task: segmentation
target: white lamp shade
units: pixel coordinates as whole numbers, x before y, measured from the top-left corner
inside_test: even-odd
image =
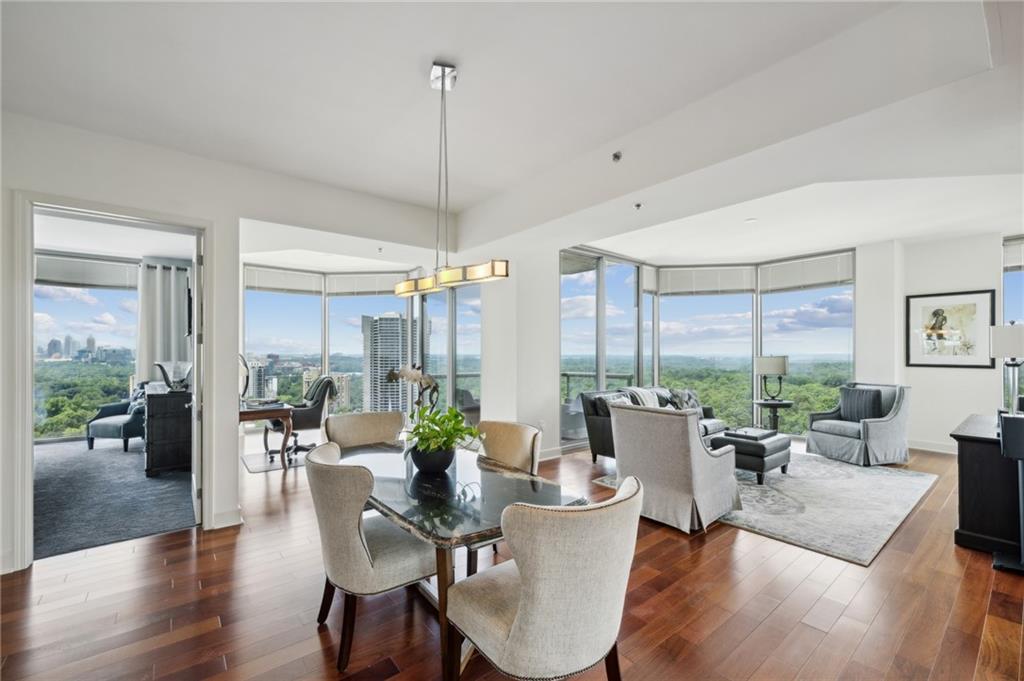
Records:
[[[995,358],[1024,358],[1024,324],[1018,325],[994,326],[990,328],[990,357]]]
[[[760,356],[754,358],[754,368],[755,374],[765,376],[784,376],[788,374],[788,356]]]

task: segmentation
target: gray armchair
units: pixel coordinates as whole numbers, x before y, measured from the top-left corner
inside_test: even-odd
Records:
[[[850,409],[844,409],[843,395],[839,404],[831,411],[810,414],[806,450],[830,458],[864,466],[898,463],[905,463],[909,457],[907,430],[909,415],[909,387],[900,385],[859,383],[848,383],[847,387],[875,389],[881,394],[880,406],[882,417],[855,420],[843,417]]]
[[[90,451],[94,448],[94,442],[96,438],[122,439],[123,443],[123,449],[127,452],[130,439],[136,437],[144,437],[146,412],[145,407],[145,397],[134,401],[125,400],[120,402],[107,404],[100,406],[98,412],[86,423],[87,446]]]

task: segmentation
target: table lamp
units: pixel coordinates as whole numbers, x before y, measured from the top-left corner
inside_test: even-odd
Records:
[[[995,359],[1004,358],[1004,365],[1009,369],[1010,379],[1010,414],[1016,416],[1018,412],[1019,374],[1020,365],[1024,364],[1024,324],[1018,325],[1012,322],[1007,326],[990,326],[990,356]]]
[[[762,393],[770,400],[779,400],[782,390],[782,377],[788,374],[788,356],[759,356],[754,358],[754,370],[756,374],[761,376],[762,384]],[[774,394],[768,389],[768,376],[775,376],[777,379],[777,388]]]

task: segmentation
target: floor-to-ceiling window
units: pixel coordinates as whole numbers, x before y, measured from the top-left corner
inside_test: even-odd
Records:
[[[751,372],[754,341],[753,311],[754,293],[754,270],[750,267],[728,268],[675,268],[662,270],[662,293],[659,298],[660,383],[667,387],[693,390],[703,405],[713,407],[716,416],[732,426],[746,426],[752,423],[752,385]]]
[[[578,440],[586,437],[586,429],[579,397],[580,392],[598,389],[597,304],[597,293],[599,258],[590,255],[572,252],[563,252],[560,256],[560,313],[561,317],[560,338],[560,367],[561,439],[567,441]]]
[[[424,371],[429,374],[437,381],[439,392],[437,407],[442,410],[448,406],[447,392],[448,386],[449,351],[449,292],[446,290],[426,295],[423,302],[424,327],[423,344]]]
[[[783,399],[794,400],[794,407],[780,411],[780,431],[793,434],[806,433],[809,412],[830,410],[838,403],[839,387],[853,378],[854,309],[853,254],[845,253],[763,265],[759,269],[759,289],[761,293],[761,355],[785,355],[789,357],[789,374],[784,378]]]
[[[1005,240],[1004,244],[1003,291],[1003,324],[1024,324],[1024,237]],[[1020,372],[1020,382],[1015,393],[1009,377],[1009,370],[1004,367],[1003,394],[1004,405],[1007,409],[1010,405],[1011,393],[1019,396],[1024,388],[1024,372]]]
[[[461,287],[454,289],[456,318],[455,323],[454,404],[472,424],[480,421],[481,373],[481,297],[480,284]]]
[[[655,309],[657,298],[656,293],[643,291],[641,302],[641,362],[642,386],[652,386],[655,382],[655,374],[654,370],[656,354],[655,339]]]
[[[634,264],[604,259],[604,273],[605,315],[604,319],[605,385],[606,389],[614,389],[638,384],[637,370],[638,334],[638,267]]]

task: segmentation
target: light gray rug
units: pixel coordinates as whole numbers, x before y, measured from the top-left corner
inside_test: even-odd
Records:
[[[881,466],[866,468],[835,461],[811,454],[793,453],[787,476],[777,470],[767,473],[765,485],[757,485],[755,475],[745,471],[737,471],[743,510],[733,512],[721,519],[725,523],[866,567],[871,562],[938,478],[932,474]],[[608,487],[615,487],[615,476],[607,476],[594,481]]]

